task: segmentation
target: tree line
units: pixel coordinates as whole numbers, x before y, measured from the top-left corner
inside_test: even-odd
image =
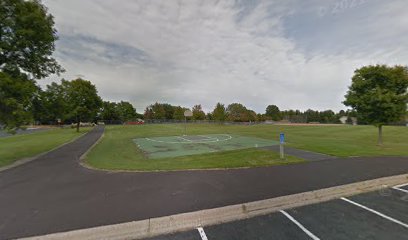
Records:
[[[156,102],[156,103],[150,105],[145,109],[144,114],[144,119],[147,120],[157,119],[158,120],[181,120],[185,119],[184,114],[186,110],[192,110],[192,117],[189,117],[189,119],[194,120],[204,120],[227,121],[244,122],[253,121],[257,121],[257,114],[253,111],[247,108],[243,105],[239,103],[233,103],[225,107],[225,105],[221,103],[217,103],[217,104],[212,112],[206,113],[203,110],[201,104],[194,105],[191,109],[186,107],[178,106],[174,106],[170,104],[166,103],[160,103]]]
[[[285,110],[281,111],[276,105],[268,105],[264,113],[257,113],[240,103],[234,103],[227,105],[221,103],[217,103],[213,110],[207,113],[202,110],[201,104],[194,105],[191,109],[186,107],[172,105],[168,103],[159,103],[157,102],[146,107],[143,116],[145,120],[185,120],[184,113],[187,110],[191,110],[194,116],[187,118],[190,120],[211,120],[218,121],[241,122],[274,121],[286,121],[294,123],[308,123],[312,122],[325,123],[341,123],[340,118],[344,116],[349,117],[355,117],[356,113],[350,110],[346,111],[342,110],[336,113],[332,110],[319,111],[309,109],[305,111],[295,110]]]
[[[59,83],[54,82],[46,86],[45,91],[38,87],[31,104],[30,109],[32,113],[32,120],[39,124],[59,124],[87,122],[94,122],[102,120],[106,120],[120,122],[124,122],[134,120],[139,116],[131,103],[125,101],[115,102],[103,101],[99,95],[95,85],[93,85],[90,81],[79,78],[71,81],[63,80]]]

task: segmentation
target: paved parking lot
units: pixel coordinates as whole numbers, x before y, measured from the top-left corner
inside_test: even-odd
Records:
[[[151,240],[204,240],[221,239],[225,240],[234,239],[277,239],[281,240],[298,239],[336,239],[347,240],[374,239],[389,240],[408,239],[408,184],[396,186],[390,188],[385,188],[379,191],[371,192],[312,205],[282,211],[267,215],[219,225],[205,227],[181,233],[151,238]]]

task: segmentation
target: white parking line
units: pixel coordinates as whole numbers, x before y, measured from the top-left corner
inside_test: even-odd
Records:
[[[280,212],[284,215],[290,220],[294,223],[304,232],[312,239],[315,240],[320,240],[319,238],[312,233],[301,224],[285,211],[284,210],[280,210]]]
[[[197,229],[199,233],[202,240],[208,240],[208,239],[205,233],[203,228],[202,227],[198,227]]]
[[[358,203],[343,197],[341,199],[354,205],[364,209],[371,212],[388,220],[398,224],[406,228],[408,228],[408,224],[405,223],[391,217],[377,211],[367,207]]]
[[[403,192],[408,193],[408,190],[404,189],[401,188],[407,186],[408,186],[408,183],[404,183],[406,184],[403,184],[392,187],[392,189],[398,190]]]
[[[398,185],[394,186],[400,188],[401,187],[408,186],[408,183],[403,184]]]

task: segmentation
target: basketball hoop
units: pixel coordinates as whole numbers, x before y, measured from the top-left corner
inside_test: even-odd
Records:
[[[187,125],[187,117],[192,117],[193,115],[192,111],[191,110],[187,110],[184,112],[185,120],[185,135],[184,133],[185,137],[187,135],[186,131]]]
[[[192,111],[191,110],[187,110],[184,112],[184,116],[187,117],[192,117],[193,115]]]

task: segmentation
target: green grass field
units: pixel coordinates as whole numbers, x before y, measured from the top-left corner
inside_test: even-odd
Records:
[[[0,167],[11,164],[17,160],[25,158],[32,157],[44,152],[48,151],[74,139],[78,137],[91,129],[92,128],[82,128],[78,134],[74,129],[55,129],[37,132],[36,133],[16,135],[7,137],[0,138]]]
[[[288,157],[285,161],[280,160],[277,153],[254,148],[172,158],[152,159],[146,158],[131,139],[146,137],[155,137],[183,135],[183,125],[177,124],[159,124],[157,125],[127,126],[110,126],[106,127],[105,135],[101,142],[90,152],[86,159],[86,163],[95,168],[114,170],[141,170],[139,171],[222,168],[254,167],[303,162],[303,160],[293,157]],[[279,132],[285,132],[287,145],[292,147],[341,157],[356,156],[379,156],[383,155],[396,156],[408,156],[408,127],[384,127],[384,146],[376,146],[377,136],[377,129],[372,126],[299,126],[265,125],[242,126],[232,125],[190,124],[188,128],[188,135],[213,134],[235,134],[243,136],[255,137],[274,140],[278,140]]]

